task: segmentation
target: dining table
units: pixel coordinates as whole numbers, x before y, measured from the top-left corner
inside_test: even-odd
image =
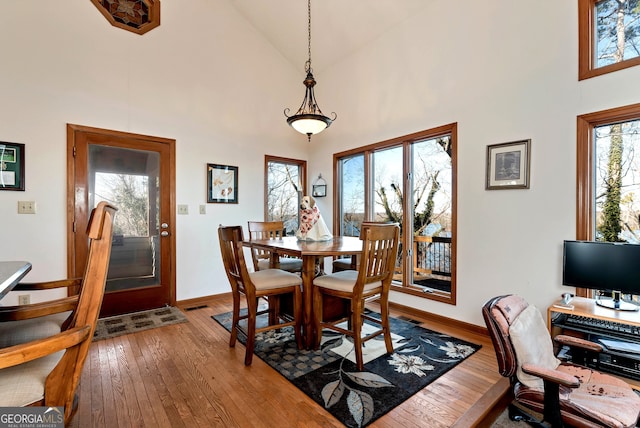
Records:
[[[31,269],[32,267],[31,263],[24,261],[0,261],[0,299],[7,295]]]
[[[302,270],[301,274],[303,305],[303,341],[306,348],[310,348],[314,342],[314,335],[318,333],[313,331],[313,281],[317,275],[325,274],[316,267],[323,265],[319,262],[322,258],[347,255],[358,255],[362,253],[362,242],[359,237],[343,236],[335,236],[328,240],[320,241],[300,240],[293,236],[288,236],[278,239],[268,239],[244,241],[242,245],[269,251],[271,256],[270,266],[277,269],[280,256],[285,255],[302,259]]]

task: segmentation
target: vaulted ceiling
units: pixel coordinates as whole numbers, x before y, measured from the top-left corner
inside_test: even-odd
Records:
[[[428,6],[430,0],[311,0],[311,53],[314,72],[320,72],[352,54],[394,27],[399,25],[417,11]],[[307,45],[307,0],[229,0],[239,13],[295,67],[303,70],[308,56]]]

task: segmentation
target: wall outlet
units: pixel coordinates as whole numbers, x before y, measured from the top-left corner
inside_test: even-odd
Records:
[[[34,201],[18,201],[18,213],[21,214],[35,214],[36,212],[36,202]]]
[[[30,304],[30,295],[28,294],[24,294],[26,295],[19,295],[18,297],[18,301],[19,305],[26,305]]]

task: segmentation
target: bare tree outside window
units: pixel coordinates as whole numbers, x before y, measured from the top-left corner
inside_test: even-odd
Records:
[[[595,127],[595,152],[596,156],[595,175],[596,184],[595,201],[596,212],[595,217],[596,240],[612,242],[630,242],[640,244],[640,119],[627,122]]]
[[[298,223],[299,199],[302,195],[304,187],[304,161],[286,160],[272,158],[268,158],[266,162],[266,217],[267,221],[283,221],[288,235],[294,234],[298,227]]]
[[[105,173],[96,173],[95,179],[96,183],[96,203],[100,201],[107,201],[117,207],[119,211],[114,221],[113,234],[127,237],[149,237],[149,177],[140,175]]]
[[[635,58],[640,56],[640,0],[603,0],[596,3],[596,52],[597,66],[601,67]]]

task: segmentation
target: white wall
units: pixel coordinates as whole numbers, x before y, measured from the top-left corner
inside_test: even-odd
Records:
[[[502,0],[456,2],[436,0],[402,25],[322,76],[322,111],[336,111],[339,116],[330,129],[319,135],[310,155],[312,173],[321,171],[329,180],[333,153],[454,122],[458,122],[458,201],[457,306],[393,293],[393,301],[482,326],[480,307],[491,297],[506,293],[518,293],[543,310],[564,291],[572,291],[561,285],[561,253],[563,239],[575,239],[576,195],[576,115],[640,102],[640,66],[581,82],[577,81],[577,2],[548,0],[529,2]],[[486,145],[494,144],[532,138],[531,185],[529,190],[485,191]],[[330,213],[332,201],[327,198],[322,208]],[[335,188],[331,179],[329,191]]]
[[[561,240],[575,237],[575,185],[576,115],[639,102],[640,67],[577,82],[577,3],[573,1],[541,0],[534,2],[496,0],[457,2],[437,0],[357,53],[318,75],[317,95],[324,113],[338,112],[338,120],[326,131],[313,137],[311,145],[284,125],[283,108],[296,106],[303,94],[300,75],[223,0],[162,0],[162,25],[142,37],[110,26],[89,1],[67,0],[68,8],[39,0],[4,2],[0,20],[0,99],[0,140],[27,144],[26,192],[0,192],[0,259],[29,259],[35,264],[29,280],[64,277],[66,270],[66,216],[65,123],[71,123],[177,139],[177,204],[189,204],[191,215],[177,217],[177,299],[182,300],[228,291],[215,235],[217,224],[241,224],[262,216],[263,154],[308,159],[310,183],[322,172],[332,193],[332,153],[457,121],[458,127],[458,304],[454,306],[395,294],[394,301],[482,326],[480,307],[488,298],[503,293],[519,293],[543,310],[564,290],[561,284]],[[484,191],[486,145],[532,138],[531,189]],[[197,214],[198,205],[205,202],[205,163],[238,165],[240,182],[239,205],[208,204],[207,216]],[[35,216],[15,214],[17,200],[36,200],[39,212]],[[318,200],[326,221],[331,223],[331,197]]]
[[[177,204],[189,204],[190,214],[177,216],[177,300],[227,292],[229,288],[220,257],[216,229],[219,224],[246,224],[246,220],[263,218],[263,167],[265,154],[306,159],[307,142],[286,126],[283,107],[299,101],[302,90],[290,82],[301,81],[299,70],[295,70],[225,1],[191,0],[187,1],[167,0],[162,1],[161,25],[142,36],[111,26],[90,1],[67,0],[64,5],[38,0],[26,0],[18,2],[3,2],[3,11],[0,15],[0,140],[26,144],[26,192],[0,192],[0,259],[24,259],[33,262],[33,270],[26,278],[33,281],[66,277],[66,124],[70,123],[177,139]],[[239,166],[239,205],[208,204],[206,216],[198,214],[198,205],[206,203],[206,166],[208,162]],[[17,200],[32,200],[37,202],[37,215],[17,215]],[[10,305],[18,300],[15,292],[1,302]],[[34,296],[33,301],[48,297]]]

